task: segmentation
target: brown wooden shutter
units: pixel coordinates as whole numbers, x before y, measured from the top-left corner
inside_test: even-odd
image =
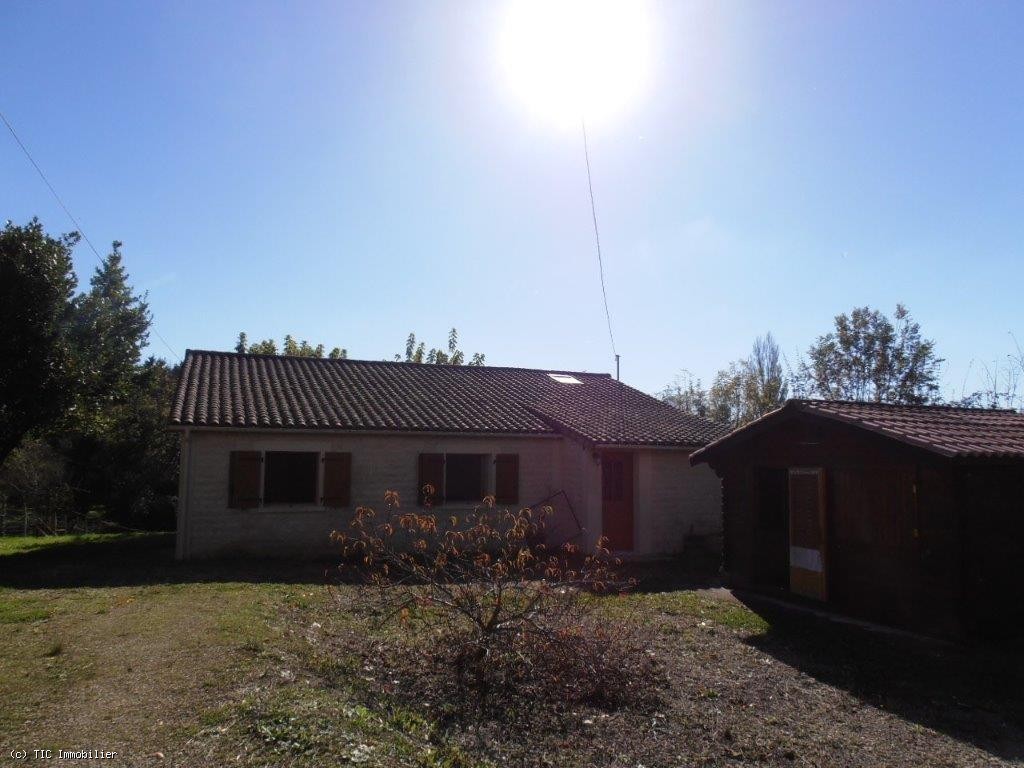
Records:
[[[232,451],[230,455],[229,484],[229,507],[235,509],[245,509],[258,507],[261,499],[260,481],[262,457],[260,451]]]
[[[418,496],[418,504],[424,507],[427,500],[426,486],[430,485],[433,491],[430,495],[430,502],[435,505],[443,503],[444,499],[444,454],[420,454],[419,459]]]
[[[351,453],[340,453],[326,452],[324,456],[323,495],[322,502],[325,507],[336,508],[346,507],[350,506],[351,488]]]
[[[500,454],[495,457],[495,501],[499,504],[519,504],[519,454]]]

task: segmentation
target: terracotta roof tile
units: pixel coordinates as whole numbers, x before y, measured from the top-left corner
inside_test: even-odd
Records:
[[[171,424],[182,426],[319,429],[543,434],[564,433],[595,444],[701,446],[722,434],[723,428],[709,421],[690,416],[605,374],[571,373],[581,384],[558,383],[543,369],[423,365],[419,364],[289,357],[188,350],[171,411]]]
[[[701,461],[720,447],[761,431],[788,414],[806,413],[847,423],[944,456],[957,458],[1024,459],[1024,414],[1019,411],[927,405],[906,405],[863,402],[819,400],[790,400],[781,408],[711,443],[691,457],[692,464]]]
[[[936,406],[894,405],[856,402],[807,400],[799,402],[802,410],[859,425],[871,430],[948,456],[993,458],[1004,457],[1024,457],[1024,414],[1013,410],[1006,410]]]

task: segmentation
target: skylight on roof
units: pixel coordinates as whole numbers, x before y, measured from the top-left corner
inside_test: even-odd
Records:
[[[568,374],[553,373],[549,373],[548,376],[559,383],[568,384],[582,384],[582,382],[573,376]]]

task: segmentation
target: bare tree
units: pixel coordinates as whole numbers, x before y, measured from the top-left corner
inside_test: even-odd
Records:
[[[685,412],[735,427],[741,426],[781,406],[789,394],[788,376],[784,373],[779,346],[770,332],[756,339],[749,356],[745,359],[731,363],[719,371],[709,389],[703,389],[700,381],[685,371],[660,393],[662,399]]]
[[[789,386],[782,366],[780,348],[770,332],[755,340],[751,354],[746,362],[746,370],[745,417],[750,420],[757,418],[781,406],[788,396]]]
[[[1024,398],[1019,391],[1024,380],[1024,351],[1014,335],[1010,333],[1015,348],[1014,352],[1009,353],[1003,361],[995,361],[990,365],[982,362],[982,387],[972,392],[968,392],[967,385],[970,370],[965,378],[960,397],[949,401],[954,404],[966,407],[1001,408],[1020,409],[1024,408]]]

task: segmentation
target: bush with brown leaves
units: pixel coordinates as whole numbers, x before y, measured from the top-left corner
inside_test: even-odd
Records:
[[[611,555],[603,538],[589,554],[570,542],[550,550],[545,543],[545,523],[552,509],[499,509],[491,496],[465,517],[438,515],[429,504],[422,510],[404,512],[396,492],[387,492],[383,514],[368,507],[358,507],[348,530],[332,533],[342,552],[341,574],[364,585],[356,593],[362,608],[376,615],[381,625],[397,622],[409,627],[420,660],[403,668],[416,669],[442,683],[455,699],[486,711],[502,710],[515,698],[560,705],[585,704],[612,708],[648,699],[657,685],[657,670],[633,626],[601,620],[594,612],[600,597],[618,595],[635,586],[617,572],[621,562]]]

